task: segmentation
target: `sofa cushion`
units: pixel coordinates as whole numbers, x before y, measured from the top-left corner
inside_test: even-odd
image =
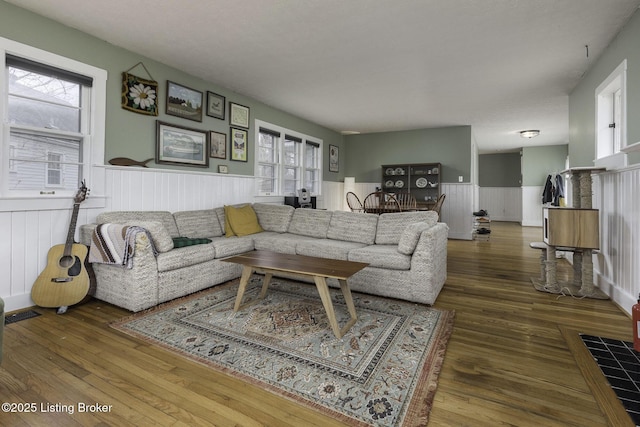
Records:
[[[154,245],[158,253],[164,253],[170,251],[174,248],[173,240],[172,236],[170,236],[162,222],[156,221],[152,221],[132,220],[119,223],[122,225],[139,226],[147,230],[151,236]]]
[[[332,214],[332,211],[300,208],[295,210],[287,232],[291,233],[311,237],[319,238],[323,239],[327,237],[327,233]]]
[[[254,248],[254,242],[252,236],[244,236],[240,237],[236,236],[232,236],[228,237],[215,237],[211,239],[212,241],[211,245],[215,246],[215,258],[222,258],[240,254],[246,252],[252,251]]]
[[[313,239],[308,237],[295,234],[270,232],[265,232],[253,235],[254,244],[255,250],[265,250],[288,254],[296,254],[296,246],[298,242],[306,240]]]
[[[379,216],[375,242],[377,244],[398,244],[405,228],[408,224],[416,222],[426,222],[432,225],[436,225],[438,218],[438,214],[434,211],[411,211],[413,212],[385,213]]]
[[[160,272],[164,272],[200,264],[215,258],[215,247],[211,244],[204,244],[200,245],[190,246],[180,248],[176,248],[168,252],[159,254],[157,258],[158,270]]]
[[[365,247],[366,245],[361,243],[327,239],[307,239],[296,242],[296,253],[299,255],[313,256],[323,258],[343,260],[347,260],[349,252],[354,249]]]
[[[233,232],[233,235],[240,236],[246,236],[264,231],[258,222],[257,216],[251,204],[240,207],[228,206],[224,206],[225,212],[225,231],[227,222]]]
[[[177,226],[181,237],[198,238],[206,238],[222,236],[224,234],[216,213],[214,209],[208,209],[206,210],[180,211],[173,214]]]
[[[349,252],[348,259],[349,261],[369,263],[369,266],[387,269],[398,270],[409,270],[411,266],[411,256],[399,253],[396,245],[371,245],[363,248],[355,249]]]
[[[258,222],[265,231],[271,231],[281,233],[287,232],[291,219],[295,210],[292,206],[286,205],[279,205],[260,203],[253,204],[253,208],[258,218]]]
[[[97,217],[96,223],[113,223],[120,224],[131,223],[135,221],[158,221],[162,223],[171,237],[179,237],[180,233],[175,222],[173,215],[167,211],[112,211],[100,213]]]
[[[327,234],[327,238],[337,240],[357,242],[370,245],[374,243],[376,235],[376,231],[378,219],[378,215],[362,213],[340,211],[336,211],[332,214]]]
[[[433,226],[430,222],[415,222],[407,225],[404,230],[400,238],[397,249],[399,253],[407,255],[411,255],[414,251],[416,246],[423,231],[427,230]]]

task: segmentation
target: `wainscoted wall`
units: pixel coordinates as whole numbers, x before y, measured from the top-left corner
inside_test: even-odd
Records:
[[[493,221],[509,221],[522,222],[522,187],[480,187],[479,192],[479,204],[481,209],[485,209],[489,212],[490,216]]]
[[[640,164],[622,171],[606,172],[594,175],[593,182],[593,208],[600,209],[600,251],[594,258],[595,278],[597,285],[628,313],[636,302],[640,291]]]
[[[521,188],[522,192],[522,219],[521,224],[524,226],[529,226],[542,227],[543,223],[542,214],[542,194],[544,187],[540,186],[524,186]]]

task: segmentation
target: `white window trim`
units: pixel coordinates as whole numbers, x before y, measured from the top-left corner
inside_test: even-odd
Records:
[[[11,54],[55,67],[69,70],[93,78],[93,84],[91,89],[92,95],[90,101],[91,120],[87,123],[89,127],[84,136],[83,176],[91,190],[93,198],[104,198],[105,188],[105,173],[104,164],[107,85],[108,71],[87,64],[5,38],[0,37],[0,68],[2,72],[0,76],[0,119],[3,123],[0,135],[0,177],[8,176],[9,170],[9,145],[4,142],[9,140],[9,126],[7,120],[7,110],[6,55]],[[2,179],[3,183],[0,189],[0,211],[56,209],[69,204],[67,200],[75,195],[75,191],[56,191],[56,194],[36,194],[32,192],[21,193],[8,191],[6,180]]]
[[[300,178],[302,186],[304,185],[305,159],[305,145],[307,141],[312,142],[319,145],[319,153],[320,159],[318,185],[320,190],[311,194],[313,196],[321,196],[322,192],[323,168],[323,140],[312,136],[308,135],[277,125],[256,119],[254,122],[255,135],[254,154],[254,171],[258,171],[260,162],[258,152],[259,148],[258,143],[260,135],[260,127],[279,132],[282,139],[286,135],[301,139],[303,145],[301,149]],[[279,175],[277,179],[277,185],[278,187],[274,193],[266,194],[260,192],[259,184],[257,178],[255,193],[257,197],[280,197],[289,196],[292,194],[284,194],[283,185],[284,179],[283,175],[282,152],[281,147],[278,147],[278,153]]]
[[[598,167],[605,167],[608,169],[616,169],[626,167],[628,162],[626,152],[629,148],[627,144],[627,89],[626,87],[627,61],[625,58],[616,68],[595,90],[595,154],[594,165]],[[608,127],[610,122],[610,118],[609,114],[612,108],[611,101],[611,94],[614,92],[613,87],[620,89],[621,93],[620,97],[621,111],[620,110],[621,123],[616,124],[620,130],[620,137],[619,146],[612,147],[613,152],[607,155],[602,155],[600,152],[602,144],[601,134],[611,132]]]

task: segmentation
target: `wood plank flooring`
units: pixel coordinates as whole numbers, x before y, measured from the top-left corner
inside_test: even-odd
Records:
[[[434,306],[456,311],[455,328],[444,360],[429,426],[619,426],[624,414],[613,423],[605,413],[617,410],[616,401],[600,406],[608,394],[596,401],[580,368],[591,372],[589,383],[598,382],[598,373],[584,356],[574,357],[569,344],[578,332],[629,340],[632,335],[630,319],[611,301],[580,299],[535,291],[529,279],[539,274],[538,252],[528,247],[529,242],[541,240],[541,229],[494,222],[489,242],[449,240],[448,281]],[[53,309],[36,309],[44,315],[5,326],[4,360],[0,366],[0,403],[36,403],[36,412],[0,413],[0,425],[15,426],[319,426],[342,426],[338,422],[252,386],[143,342],[128,337],[110,328],[107,323],[129,315],[125,310],[95,300],[57,316]],[[80,402],[89,405],[103,405],[92,411],[78,412]],[[571,268],[561,262],[560,273],[568,277]],[[71,415],[63,405],[73,405],[75,410]]]

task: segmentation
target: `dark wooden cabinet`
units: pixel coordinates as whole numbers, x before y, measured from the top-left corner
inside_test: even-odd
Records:
[[[418,206],[426,208],[433,206],[440,195],[440,189],[441,163],[423,163],[421,164],[406,164],[382,165],[381,170],[382,176],[381,187],[383,191],[390,193],[410,192],[416,199]]]

